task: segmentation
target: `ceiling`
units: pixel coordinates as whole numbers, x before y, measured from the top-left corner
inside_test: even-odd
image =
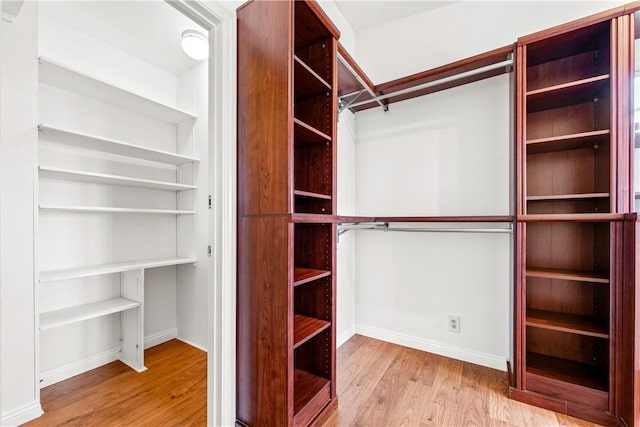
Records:
[[[376,26],[384,23],[396,20],[451,4],[457,1],[413,0],[415,1],[401,1],[359,0],[335,0],[336,4],[351,26],[356,32],[363,29]]]
[[[82,32],[111,45],[127,53],[174,74],[179,75],[199,63],[186,55],[182,50],[180,44],[182,32],[187,29],[196,29],[206,34],[205,30],[163,1],[79,1],[41,1],[40,6],[41,12]]]

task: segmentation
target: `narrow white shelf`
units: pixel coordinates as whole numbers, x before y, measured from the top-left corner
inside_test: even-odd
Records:
[[[197,118],[194,114],[153,100],[84,73],[45,57],[39,57],[39,65],[40,81],[54,86],[115,105],[126,110],[133,111],[155,119],[169,123],[178,123],[186,119],[193,119]]]
[[[113,213],[136,214],[176,215],[191,215],[196,213],[192,210],[180,210],[158,209],[127,208],[107,207],[79,206],[66,206],[54,205],[40,204],[38,209],[45,211],[77,212],[82,213]]]
[[[140,179],[122,176],[97,173],[75,170],[39,166],[39,176],[43,178],[67,180],[113,185],[139,187],[173,191],[178,191],[193,190],[196,186],[183,184],[150,180]]]
[[[140,307],[140,303],[124,298],[118,298],[110,299],[54,311],[46,312],[40,314],[40,329],[43,330],[70,324],[124,311]]]
[[[73,268],[44,271],[40,272],[39,279],[40,283],[80,278],[117,273],[141,269],[196,263],[198,259],[192,258],[173,257],[169,258],[160,258],[144,260],[139,260],[79,267]]]
[[[196,163],[200,161],[196,158],[165,151],[153,149],[121,141],[101,137],[52,126],[45,124],[40,124],[39,129],[42,137],[50,141],[75,147],[99,151],[107,153],[131,157],[151,161],[179,166],[190,163]]]

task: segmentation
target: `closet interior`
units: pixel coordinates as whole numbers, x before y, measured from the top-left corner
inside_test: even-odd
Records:
[[[209,61],[191,59],[180,49],[181,32],[195,29],[207,37],[207,31],[164,2],[41,2],[39,6],[38,110],[39,136],[37,206],[37,257],[38,273],[36,305],[39,315],[39,345],[40,387],[46,386],[117,359],[139,372],[145,370],[144,349],[177,337],[201,349],[207,349],[207,286],[209,279],[208,239]]]

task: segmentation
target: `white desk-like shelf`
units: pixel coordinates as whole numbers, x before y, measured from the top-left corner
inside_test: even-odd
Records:
[[[197,187],[191,185],[134,178],[123,176],[105,174],[75,170],[49,167],[39,166],[39,178],[45,178],[66,180],[113,185],[139,187],[162,190],[177,191],[193,190]]]
[[[197,158],[160,150],[150,148],[115,140],[56,127],[42,124],[38,127],[43,138],[50,141],[74,147],[88,149],[150,161],[180,166],[181,165],[198,162]]]
[[[192,210],[181,210],[159,209],[127,208],[105,207],[81,206],[68,206],[54,205],[40,204],[39,209],[43,211],[77,212],[80,213],[112,213],[135,214],[175,215],[192,215],[196,212]]]
[[[195,263],[198,261],[194,258],[188,258],[175,257],[171,258],[162,258],[122,262],[81,267],[65,269],[42,271],[39,278],[40,283],[103,275],[143,269]]]
[[[184,120],[197,118],[194,114],[153,100],[126,89],[124,89],[45,57],[39,57],[39,64],[40,81],[51,85],[114,105],[126,110],[133,111],[152,118],[169,123],[178,123]]]
[[[128,299],[119,297],[119,298],[110,299],[54,311],[41,313],[40,318],[40,329],[43,330],[70,324],[124,311],[137,308],[141,305],[137,302]]]

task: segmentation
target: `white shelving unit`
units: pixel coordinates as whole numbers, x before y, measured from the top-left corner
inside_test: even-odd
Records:
[[[90,213],[108,213],[131,214],[142,214],[165,215],[191,215],[195,214],[195,210],[181,210],[159,209],[129,208],[107,207],[85,206],[68,206],[56,205],[40,204],[38,208],[42,211],[56,211],[67,212]]]
[[[120,297],[88,304],[81,305],[54,311],[41,313],[40,318],[40,329],[45,330],[87,320],[128,310],[139,308],[141,303]]]
[[[176,256],[165,258],[141,259],[71,268],[40,271],[39,282],[50,293],[66,285],[64,281],[75,280],[94,276],[120,274],[120,296],[40,313],[40,331],[120,313],[120,360],[139,372],[144,371],[144,294],[145,270],[160,267],[196,264],[197,258]],[[160,122],[161,127],[170,129],[175,125],[175,135],[171,133],[169,139],[176,138],[176,148],[180,144],[181,127],[194,126],[197,116],[191,112],[159,102],[41,55],[38,60],[40,82],[127,111],[131,111]],[[177,228],[180,216],[195,215],[195,196],[177,197],[182,193],[197,190],[195,182],[185,183],[151,180],[140,177],[117,175],[84,170],[84,164],[74,164],[74,168],[57,166],[59,155],[45,165],[40,165],[38,173],[41,180],[70,181],[120,187],[128,187],[175,192],[175,209],[161,209],[140,207],[86,206],[80,204],[64,205],[49,197],[38,205],[41,214],[48,212],[106,214],[132,214],[152,216],[175,215]],[[41,144],[55,144],[46,150],[60,150],[57,145],[62,145],[66,153],[82,158],[83,149],[140,160],[175,166],[176,182],[182,177],[197,181],[194,165],[200,163],[196,157],[75,130],[73,126],[81,123],[69,115],[72,126],[67,127],[43,123],[38,126]],[[105,189],[106,194],[130,191],[123,189]],[[143,192],[140,196],[141,204],[153,197]],[[49,182],[49,186],[64,186],[48,188],[64,188],[65,183]],[[103,191],[103,187],[87,187],[89,191]],[[118,224],[128,223],[129,218],[117,219]],[[180,253],[181,248],[175,241],[176,253]],[[166,166],[151,165],[155,168],[166,169]],[[165,220],[158,218],[159,224],[166,224]]]
[[[187,111],[183,110],[157,102],[141,95],[69,67],[54,60],[41,56],[39,60],[40,81],[45,83],[117,106],[123,109],[133,111],[164,122],[177,124],[187,119],[197,119],[195,115]]]
[[[106,153],[131,157],[144,160],[168,164],[179,166],[191,163],[198,163],[199,160],[196,158],[160,150],[158,150],[129,143],[87,134],[57,127],[41,124],[39,128],[42,137],[50,141],[74,147],[99,151]]]
[[[196,263],[198,259],[192,258],[187,258],[174,257],[170,258],[164,258],[144,260],[130,261],[73,268],[44,271],[40,272],[39,283],[50,282],[103,275],[152,268]]]
[[[173,191],[179,191],[194,190],[197,186],[191,185],[142,179],[123,176],[105,174],[68,169],[39,166],[39,173],[40,178],[69,180],[110,185],[128,186]]]

